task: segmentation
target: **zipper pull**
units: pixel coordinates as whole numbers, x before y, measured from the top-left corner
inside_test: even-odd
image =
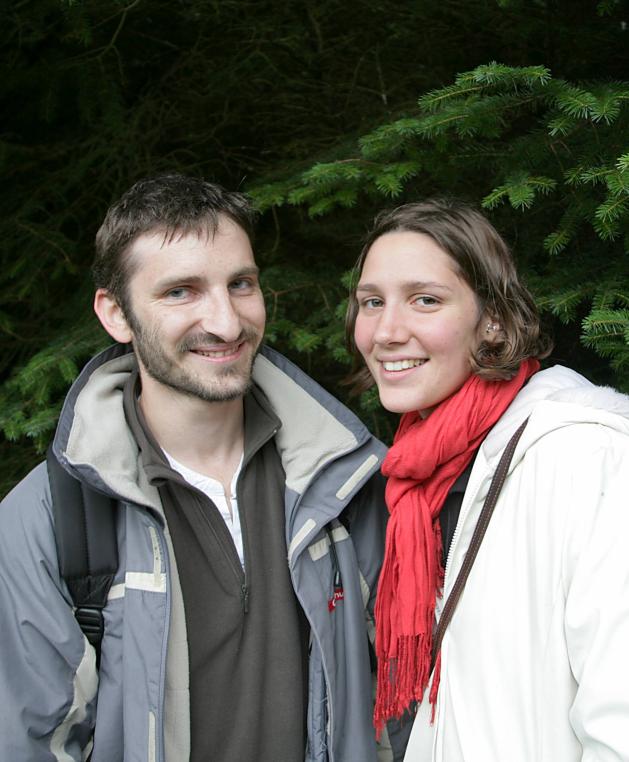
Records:
[[[339,579],[339,582],[335,584],[332,597],[328,601],[328,609],[331,614],[334,610],[339,602],[344,600],[344,590]]]
[[[332,532],[329,525],[324,528],[328,537],[332,568],[334,573],[333,578],[333,591],[332,596],[328,601],[328,610],[332,613],[335,609],[338,602],[344,600],[344,595],[338,558]]]
[[[244,614],[248,613],[248,609],[249,591],[247,586],[244,583],[241,587],[241,595],[242,595]]]

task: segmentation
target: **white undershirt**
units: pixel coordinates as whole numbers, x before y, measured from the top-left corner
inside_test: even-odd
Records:
[[[244,569],[244,558],[243,541],[237,500],[236,485],[242,466],[244,453],[241,457],[231,482],[230,491],[231,514],[228,506],[223,486],[219,481],[193,470],[178,462],[166,452],[164,453],[172,468],[176,471],[190,484],[204,493],[217,507],[231,535],[242,566]]]

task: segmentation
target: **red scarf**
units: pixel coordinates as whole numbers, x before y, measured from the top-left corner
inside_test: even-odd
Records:
[[[386,535],[385,555],[379,582],[375,609],[376,625],[376,652],[378,660],[378,683],[374,719],[378,735],[387,719],[401,716],[411,703],[421,701],[429,679],[436,594],[441,594],[443,578],[441,531],[438,516],[449,490],[468,464],[488,432],[505,411],[525,382],[539,367],[538,360],[528,359],[522,363],[516,376],[509,381],[486,381],[473,374],[458,391],[444,401],[424,420],[416,412],[403,414],[393,444],[383,464],[382,473],[388,477],[386,500],[390,515]],[[429,700],[434,705],[438,688],[440,663],[438,659]]]

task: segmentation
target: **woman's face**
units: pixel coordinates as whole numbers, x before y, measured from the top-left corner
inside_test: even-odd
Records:
[[[428,235],[406,231],[397,231],[382,235],[372,245],[368,252],[356,292],[359,307],[355,325],[355,342],[377,384],[382,405],[389,411],[400,413],[418,411],[425,417],[442,401],[460,388],[472,373],[470,357],[478,346],[486,323],[474,292],[457,273],[455,261]]]

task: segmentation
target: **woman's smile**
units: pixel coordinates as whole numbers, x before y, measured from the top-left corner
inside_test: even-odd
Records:
[[[427,235],[406,231],[395,231],[383,235],[374,242],[367,255],[356,292],[359,307],[355,327],[355,342],[376,382],[383,406],[393,412],[402,413],[417,410],[426,415],[437,405],[461,387],[471,374],[471,356],[480,343],[481,308],[473,291],[458,274],[454,260]]]

